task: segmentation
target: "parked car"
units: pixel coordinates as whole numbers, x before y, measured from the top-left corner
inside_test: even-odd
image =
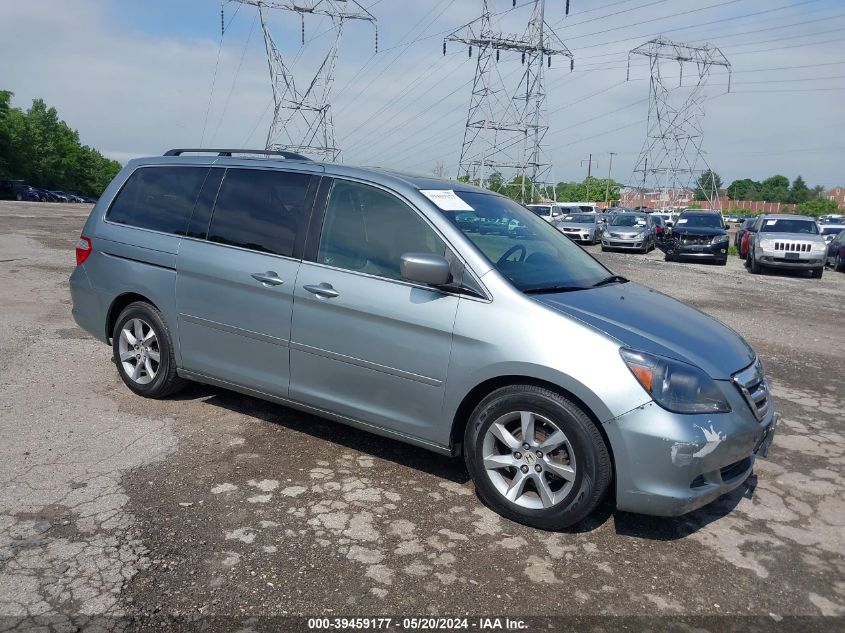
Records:
[[[668,233],[668,227],[665,222],[664,218],[662,214],[653,213],[648,215],[648,221],[653,227],[655,235],[655,239],[658,241],[662,241]]]
[[[94,207],[79,238],[70,286],[75,322],[111,348],[117,373],[129,389],[141,397],[164,398],[193,380],[267,399],[444,454],[462,456],[482,500],[507,518],[544,529],[558,529],[577,523],[596,508],[612,484],[618,509],[660,515],[685,514],[742,485],[771,442],[777,420],[760,359],[737,333],[704,313],[613,273],[549,224],[508,198],[469,184],[375,169],[313,162],[293,153],[255,151],[262,159],[226,156],[226,150],[171,151],[165,156],[128,161]],[[463,232],[455,217],[470,210],[484,221],[508,226],[513,220],[532,228],[530,240]],[[276,449],[295,455],[295,445]],[[326,441],[326,455],[339,448]]]
[[[734,235],[734,245],[736,248],[740,257],[744,259],[746,251],[743,248],[743,243],[745,236],[749,229],[756,223],[754,218],[744,219]]]
[[[718,212],[707,210],[693,210],[682,212],[673,226],[670,240],[668,240],[665,252],[665,261],[688,260],[712,261],[720,265],[726,265],[729,240],[724,222]]]
[[[525,206],[536,215],[544,219],[549,222],[551,222],[562,217],[568,211],[556,203],[543,204],[529,204]]]
[[[755,223],[747,229],[745,230],[740,246],[738,250],[740,258],[741,258],[747,262],[748,252],[751,238],[756,229],[755,230],[756,220]]]
[[[832,267],[834,271],[841,272],[845,272],[845,229],[836,235],[828,244],[826,264]]]
[[[603,252],[611,249],[630,250],[636,250],[642,253],[646,253],[655,247],[656,239],[653,226],[649,223],[647,215],[642,213],[620,213],[611,216],[601,232],[601,247]]]
[[[814,278],[822,278],[827,254],[827,243],[820,234],[819,227],[814,219],[804,215],[761,215],[757,220],[750,238],[747,259],[747,263],[752,273],[758,274],[766,268],[775,268],[809,270]]]
[[[845,224],[824,224],[819,226],[821,234],[825,241],[829,243],[841,232],[845,229]]]
[[[668,213],[652,213],[650,217],[658,217],[662,218],[664,227],[667,229],[673,227],[674,221],[672,214]]]
[[[42,201],[42,195],[34,188],[22,180],[0,180],[0,199],[22,201],[30,201],[35,202]]]
[[[564,216],[559,220],[552,223],[558,230],[571,239],[578,242],[585,242],[589,244],[595,244],[601,241],[601,223],[597,213],[577,213]]]
[[[479,219],[473,212],[465,212],[463,213],[458,213],[455,218],[456,224],[465,232],[474,232],[479,230]]]
[[[478,228],[478,232],[483,235],[489,234],[508,235],[509,231],[509,220],[502,218],[495,218],[483,217],[479,219]]]
[[[831,214],[818,217],[819,224],[835,224],[840,225],[845,224],[845,215],[839,214]]]

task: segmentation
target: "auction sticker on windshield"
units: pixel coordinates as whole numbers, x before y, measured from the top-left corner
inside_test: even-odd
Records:
[[[435,204],[442,210],[447,211],[475,211],[472,207],[455,194],[454,190],[420,190],[420,192]]]

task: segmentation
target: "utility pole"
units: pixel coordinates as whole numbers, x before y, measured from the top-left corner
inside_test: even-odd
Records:
[[[355,20],[370,22],[375,28],[375,46],[378,51],[378,33],[375,17],[355,0],[232,0],[239,3],[257,7],[263,32],[275,108],[266,143],[266,149],[279,149],[303,153],[319,160],[338,161],[341,150],[335,144],[334,129],[330,106],[330,95],[342,32],[346,21]],[[268,25],[267,14],[270,10],[288,11],[299,15],[301,26],[301,45],[305,45],[305,15],[316,15],[328,17],[332,23],[335,37],[312,78],[305,83],[305,90],[298,89],[291,68],[286,65],[273,39]]]
[[[492,29],[490,0],[482,0],[482,15],[448,35],[443,42],[443,52],[445,56],[447,42],[459,42],[467,45],[469,58],[476,52],[476,68],[459,164],[459,177],[486,187],[490,173],[506,171],[521,181],[521,202],[532,202],[536,185],[547,180],[552,165],[544,159],[543,143],[548,127],[545,111],[545,68],[551,67],[552,56],[569,57],[571,71],[574,57],[545,20],[545,0],[533,0],[533,12],[523,35],[501,33]],[[525,68],[515,88],[506,86],[496,68],[502,53],[516,52]],[[505,183],[510,180],[507,176],[502,179]],[[570,7],[566,1],[566,15]],[[530,189],[526,184],[530,178]]]
[[[589,202],[589,191],[591,172],[591,168],[593,163],[592,158],[592,154],[590,153],[587,159],[583,159],[581,162],[581,166],[583,167],[584,163],[587,162],[587,176],[585,181],[586,191],[586,198],[585,202]],[[599,166],[596,164],[597,168]]]
[[[613,156],[617,154],[614,152],[609,152],[609,160],[608,175],[606,183],[605,200],[605,204],[607,208],[609,198],[609,188],[611,179],[611,175]]]
[[[703,130],[701,124],[704,114],[705,89],[711,69],[722,67],[728,72],[727,92],[730,91],[731,65],[719,49],[710,45],[694,46],[676,43],[660,37],[642,44],[629,52],[627,79],[630,79],[631,57],[635,55],[647,58],[650,70],[649,107],[646,139],[634,169],[634,175],[640,173],[644,192],[648,183],[668,205],[674,206],[696,177],[710,169],[702,151]],[[666,65],[678,63],[678,86],[669,86]],[[684,73],[685,65],[693,68],[692,81],[684,85]],[[707,192],[708,201],[713,207],[713,192]]]

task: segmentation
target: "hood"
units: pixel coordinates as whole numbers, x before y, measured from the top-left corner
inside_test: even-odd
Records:
[[[748,344],[735,332],[719,321],[696,309],[654,290],[632,282],[587,290],[545,295],[531,296],[537,301],[609,335],[627,347],[669,357],[698,366],[714,379],[730,379],[731,375],[750,365],[756,356]]]
[[[571,228],[589,230],[596,228],[596,223],[577,223],[561,221],[554,225],[560,228]]]
[[[726,231],[720,228],[700,227],[688,227],[683,224],[675,224],[673,227],[673,232],[677,234],[684,234],[706,236],[712,236],[725,235]]]
[[[760,239],[779,241],[785,241],[789,242],[794,241],[798,242],[802,241],[811,242],[815,242],[824,241],[824,236],[818,234],[798,233],[763,232],[759,232]]]
[[[644,225],[629,226],[613,225],[608,224],[606,228],[608,232],[621,233],[642,233],[648,231],[648,227]]]

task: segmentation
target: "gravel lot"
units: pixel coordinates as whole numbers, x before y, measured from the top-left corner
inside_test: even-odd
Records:
[[[845,624],[845,386],[842,378],[845,331],[845,275],[826,271],[821,281],[794,275],[751,276],[734,256],[726,267],[664,262],[658,250],[646,256],[594,252],[616,272],[695,305],[739,331],[763,357],[783,419],[768,460],[761,460],[747,485],[703,509],[675,520],[616,513],[608,503],[589,524],[564,533],[541,532],[503,520],[479,503],[462,463],[231,392],[197,385],[164,402],[139,399],[122,385],[110,360],[110,350],[74,327],[66,279],[74,264],[73,246],[89,209],[86,205],[0,203],[0,617],[0,629],[69,615],[128,614],[141,623],[154,614],[236,616],[232,623],[267,614],[344,615],[741,615],[774,626],[790,616],[839,616],[804,620],[801,629],[840,630]]]

